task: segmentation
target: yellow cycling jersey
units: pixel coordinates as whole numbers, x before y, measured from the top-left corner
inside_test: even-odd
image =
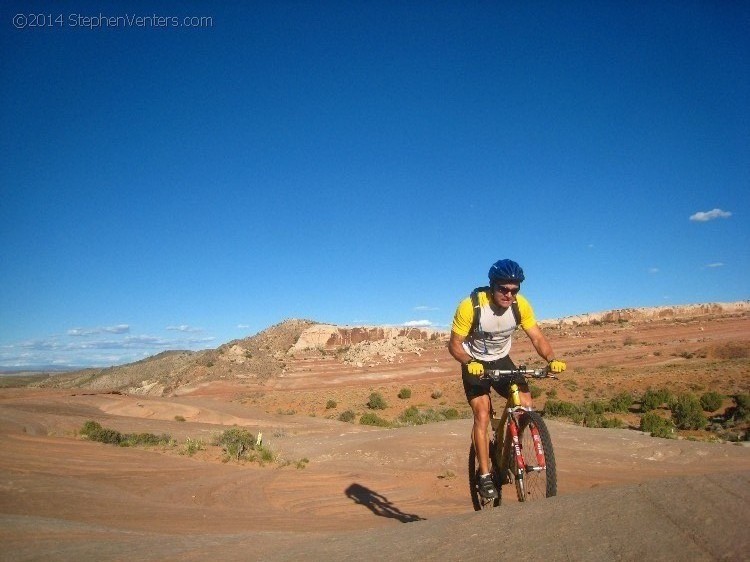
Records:
[[[463,344],[465,350],[473,357],[482,361],[491,361],[499,359],[508,355],[510,351],[512,342],[512,335],[516,328],[516,322],[511,308],[498,312],[492,307],[487,291],[480,291],[478,295],[479,313],[479,322],[476,331],[470,334],[474,313],[470,296],[463,300],[458,306],[453,320],[452,331],[458,335],[466,338]],[[528,300],[519,293],[516,297],[520,314],[520,326],[526,330],[536,325],[536,321],[533,310]]]

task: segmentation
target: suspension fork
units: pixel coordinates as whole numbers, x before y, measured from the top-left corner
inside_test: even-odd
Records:
[[[534,445],[535,454],[536,456],[539,469],[546,469],[546,462],[544,452],[544,450],[538,428],[535,423],[530,423],[529,428],[531,432]]]
[[[516,461],[517,477],[521,477],[525,474],[526,468],[521,449],[517,419],[518,414],[514,412],[509,416],[508,423],[508,432],[510,439],[506,439],[508,449],[512,449],[512,454],[514,454]]]

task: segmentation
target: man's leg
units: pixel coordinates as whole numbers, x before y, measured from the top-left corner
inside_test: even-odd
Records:
[[[469,402],[472,408],[474,419],[472,434],[473,441],[478,461],[480,474],[487,474],[489,471],[489,443],[487,431],[489,421],[490,401],[488,395],[481,395],[474,398]]]
[[[490,401],[489,396],[485,394],[473,398],[470,402],[474,415],[474,423],[472,433],[472,437],[479,467],[479,479],[478,483],[479,489],[479,493],[485,500],[493,500],[497,498],[499,494],[495,486],[489,473],[489,453],[488,426],[490,411]]]

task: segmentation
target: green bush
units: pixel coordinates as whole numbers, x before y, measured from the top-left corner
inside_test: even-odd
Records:
[[[398,395],[398,399],[407,399],[411,397],[411,390],[408,388],[403,388],[399,391]]]
[[[704,414],[699,400],[694,394],[680,394],[671,406],[672,415],[676,426],[680,429],[702,429],[706,426],[707,420]]]
[[[453,408],[449,408],[442,410],[441,413],[445,418],[447,420],[459,419],[460,415],[460,414],[457,409]]]
[[[131,446],[150,446],[168,444],[171,442],[171,437],[165,433],[160,436],[151,433],[123,434],[116,430],[102,427],[98,422],[90,420],[84,423],[79,433],[80,435],[94,441],[126,447]]]
[[[188,437],[185,442],[184,447],[180,453],[184,455],[191,456],[195,455],[199,451],[205,450],[205,445],[202,439],[193,439]]]
[[[557,390],[554,388],[552,388],[548,390],[547,389],[546,394],[547,398],[551,399],[555,399],[557,396]]]
[[[673,395],[669,390],[663,389],[655,390],[651,389],[647,389],[641,399],[641,412],[647,412],[658,408],[665,404],[669,404],[673,399]]]
[[[582,408],[584,414],[595,414],[599,415],[603,414],[608,411],[608,406],[607,402],[594,400],[595,401],[584,401]]]
[[[85,422],[79,433],[90,440],[109,444],[120,445],[124,439],[122,434],[116,430],[104,428],[97,422],[91,420],[86,422]]]
[[[446,421],[446,420],[459,418],[459,412],[454,408],[450,408],[437,411],[430,409],[421,412],[416,406],[410,406],[399,416],[398,420],[401,424],[410,425],[420,425],[430,423]]]
[[[242,428],[234,427],[221,433],[217,440],[217,445],[222,446],[226,456],[237,460],[244,458],[249,458],[250,451],[253,451],[256,445],[256,438],[247,430]]]
[[[735,421],[742,421],[746,420],[750,418],[750,394],[738,394],[733,397],[734,401],[736,405],[734,409],[733,417]]]
[[[532,384],[529,387],[530,394],[532,399],[535,399],[541,396],[542,390],[539,386]]]
[[[367,403],[367,407],[371,409],[377,409],[382,410],[387,408],[387,404],[382,395],[377,392],[373,392],[370,396]]]
[[[335,400],[329,399],[326,404],[326,409],[334,409],[337,407],[337,403]]]
[[[356,418],[355,413],[351,410],[346,410],[339,415],[338,420],[344,422],[351,422]]]
[[[654,437],[669,438],[674,438],[674,426],[672,421],[664,418],[654,411],[650,411],[642,416],[640,424],[640,430],[649,433]]]
[[[700,396],[700,403],[703,410],[707,412],[714,412],[718,410],[721,406],[723,402],[723,396],[715,391],[709,391]]]
[[[633,398],[630,392],[624,391],[614,396],[610,401],[609,407],[610,411],[614,412],[623,413],[627,413],[633,402]]]
[[[424,423],[423,418],[420,413],[418,408],[415,406],[410,406],[398,418],[400,422],[409,425],[420,425]]]
[[[621,428],[625,426],[624,422],[618,418],[614,417],[609,418],[601,414],[590,412],[584,413],[583,424],[584,426],[594,428]]]
[[[168,444],[171,440],[170,436],[166,434],[159,436],[152,433],[141,433],[137,434],[128,434],[124,435],[121,444],[127,446],[152,446]]]
[[[386,420],[378,416],[374,413],[369,412],[364,414],[360,418],[359,423],[362,425],[366,425],[382,427],[390,427],[391,424]]]
[[[557,400],[548,400],[546,403],[543,411],[544,415],[548,415],[554,417],[564,417],[571,418],[581,414],[581,409],[577,406],[568,402]]]

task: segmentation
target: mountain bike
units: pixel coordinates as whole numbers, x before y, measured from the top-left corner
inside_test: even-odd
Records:
[[[470,489],[473,506],[476,511],[499,506],[502,500],[502,485],[514,484],[519,502],[525,502],[555,496],[557,491],[556,467],[551,437],[541,415],[532,408],[521,406],[518,384],[525,382],[527,376],[534,378],[557,378],[546,369],[530,370],[523,366],[513,370],[488,370],[481,376],[496,382],[510,382],[509,396],[501,416],[497,417],[490,398],[490,424],[492,429],[489,444],[490,472],[499,496],[495,499],[484,499],[479,492],[479,464],[473,439],[469,452],[468,468]]]

